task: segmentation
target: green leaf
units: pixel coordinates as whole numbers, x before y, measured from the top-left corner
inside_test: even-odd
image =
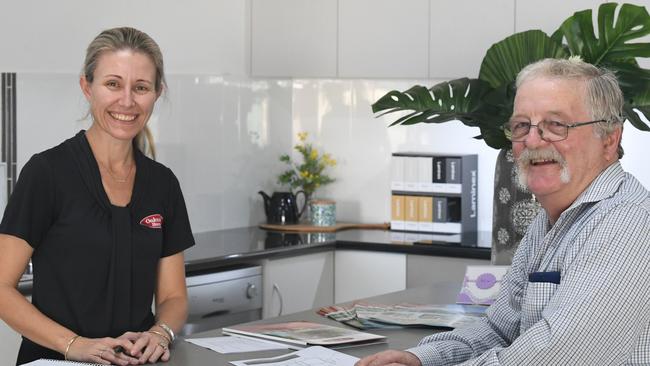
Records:
[[[635,109],[637,110],[646,116],[650,116],[650,105],[646,106],[636,106],[634,107],[626,103],[623,108],[625,117],[633,126],[640,130],[645,131],[650,131],[650,127],[645,123],[635,111]]]
[[[618,17],[614,15],[619,4],[613,3],[603,3],[598,10],[597,25],[599,38],[596,37],[592,16],[592,10],[588,9],[574,13],[574,15],[565,20],[552,38],[565,40],[572,55],[579,55],[585,61],[598,66],[620,62],[622,60],[629,60],[638,57],[650,57],[650,43],[632,43],[631,41],[650,34],[650,16],[645,7],[628,4],[620,5]]]
[[[434,105],[434,101],[427,88],[419,85],[416,85],[403,92],[401,92],[394,90],[388,93],[372,104],[372,110],[374,114],[381,111],[388,111],[385,113],[391,113],[395,111],[407,110],[422,111],[430,108]]]
[[[437,84],[429,89],[417,85],[403,92],[395,91],[389,92],[372,105],[373,112],[385,112],[378,116],[401,111],[412,111],[391,124],[403,124],[408,125],[418,123],[439,123],[458,119],[471,126],[476,126],[477,122],[471,115],[481,109],[481,97],[490,92],[492,88],[486,83],[477,79],[463,78]]]
[[[598,7],[597,27],[598,33],[597,38],[593,22],[591,9],[580,11],[565,20],[553,36],[556,39],[565,40],[572,54],[581,56],[583,60],[600,67],[604,67],[614,72],[618,76],[620,86],[628,104],[624,111],[629,121],[637,128],[648,132],[650,128],[631,108],[635,107],[646,116],[650,116],[646,107],[650,104],[650,70],[640,68],[636,60],[637,57],[650,57],[650,43],[632,42],[650,34],[650,15],[644,7],[628,4],[604,3]]]
[[[533,62],[546,58],[567,58],[569,55],[559,42],[552,39],[545,33],[539,30],[531,30],[514,34],[492,45],[488,50],[482,62],[479,74],[479,79],[486,81],[494,88],[510,83],[515,80],[517,75],[523,67]]]

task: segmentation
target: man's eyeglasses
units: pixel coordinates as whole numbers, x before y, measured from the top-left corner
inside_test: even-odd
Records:
[[[533,125],[529,122],[517,121],[506,123],[503,128],[506,136],[511,142],[523,142],[530,131],[531,127],[537,127],[541,139],[548,142],[555,142],[564,140],[567,138],[569,129],[581,126],[603,122],[607,122],[604,120],[594,120],[596,121],[582,122],[578,122],[570,124],[566,124],[555,121],[540,121],[537,125]]]

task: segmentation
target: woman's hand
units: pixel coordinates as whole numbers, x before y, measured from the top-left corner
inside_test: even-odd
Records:
[[[108,365],[112,364],[125,366],[128,365],[139,365],[139,359],[129,356],[127,352],[133,349],[133,344],[128,339],[114,338],[90,338],[78,337],[70,346],[67,353],[67,359],[77,361],[89,362],[97,364],[104,364]],[[126,352],[121,352],[122,349]]]
[[[149,331],[143,332],[128,332],[117,338],[129,341],[132,345],[127,354],[138,358],[139,363],[154,363],[158,361],[166,362],[170,359],[169,340],[164,336]]]

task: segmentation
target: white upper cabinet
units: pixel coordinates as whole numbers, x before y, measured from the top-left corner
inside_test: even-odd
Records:
[[[4,16],[0,24],[0,43],[2,47],[0,62],[0,72],[70,73],[79,74],[87,45],[101,30],[122,25],[129,25],[147,33],[161,46],[167,74],[190,74],[247,75],[249,71],[248,52],[249,11],[246,1],[219,0],[201,1],[175,1],[171,0],[145,1],[117,0],[107,1],[68,0],[59,2],[49,1],[3,1],[0,10]],[[91,12],[102,16],[87,16]]]
[[[512,34],[514,30],[514,0],[493,0],[485,1],[463,0],[432,0],[430,12],[430,63],[429,74],[430,78],[436,78],[449,79],[463,77],[477,78],[479,73],[481,62],[487,50],[495,43]],[[537,2],[539,8],[547,6]]]
[[[593,9],[592,16],[596,20],[598,6],[607,1],[589,0],[573,0],[569,1],[563,0],[544,0],[544,6],[540,6],[540,2],[536,0],[516,0],[516,22],[515,26],[517,32],[533,29],[539,29],[550,35],[557,30],[565,19],[571,16],[574,12],[586,9]],[[637,2],[632,3],[642,5],[643,1]],[[620,1],[619,3],[630,2],[628,1]]]
[[[424,78],[428,77],[429,27],[429,0],[339,0],[339,77],[384,78]]]
[[[251,7],[251,64],[251,76],[272,77],[337,77],[337,0],[252,0]]]

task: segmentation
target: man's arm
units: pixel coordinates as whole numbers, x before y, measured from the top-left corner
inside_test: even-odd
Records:
[[[488,309],[486,319],[474,326],[447,332],[434,334],[423,339],[417,347],[412,348],[407,351],[415,354],[425,366],[440,365],[454,365],[480,355],[490,349],[497,347],[506,347],[519,335],[521,304],[525,284],[527,280],[527,273],[526,266],[529,254],[533,250],[528,247],[525,236],[514,257],[512,265],[503,279],[500,291],[493,305]]]

